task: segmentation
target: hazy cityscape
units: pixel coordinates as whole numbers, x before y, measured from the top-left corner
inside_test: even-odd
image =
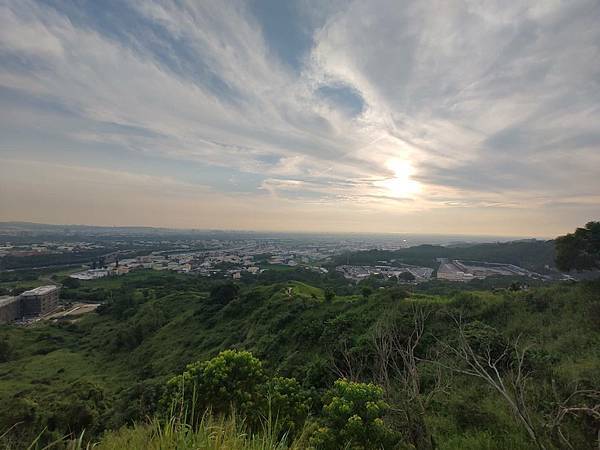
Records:
[[[357,284],[372,278],[391,280],[403,285],[413,285],[438,280],[463,283],[494,277],[509,277],[545,281],[574,279],[572,275],[562,273],[546,264],[543,274],[510,263],[453,259],[435,253],[426,260],[426,266],[405,263],[403,257],[372,260],[371,264],[350,264],[355,256],[375,251],[385,254],[422,247],[444,249],[477,247],[485,237],[450,236],[329,235],[249,233],[158,229],[147,228],[116,229],[97,227],[51,226],[9,223],[0,225],[3,240],[0,244],[0,265],[6,273],[51,270],[61,270],[71,279],[82,283],[112,277],[120,277],[135,271],[163,271],[219,279],[240,280],[244,277],[256,278],[265,271],[290,270],[311,271],[320,274],[337,273],[350,282]],[[96,302],[58,302],[61,282],[47,278],[52,283],[21,292],[9,292],[0,298],[0,322],[28,325],[40,320],[52,320],[76,317],[95,310],[100,304]],[[497,241],[496,245],[515,242],[505,238]],[[536,240],[521,240],[522,243],[544,243]]]

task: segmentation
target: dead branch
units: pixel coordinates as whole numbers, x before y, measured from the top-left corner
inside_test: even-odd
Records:
[[[574,447],[564,433],[563,428],[564,422],[567,417],[572,416],[576,417],[585,416],[591,417],[600,424],[600,390],[578,389],[576,386],[572,393],[567,396],[564,400],[557,405],[557,409],[555,414],[548,424],[548,426],[559,437],[563,444],[574,450]],[[600,425],[597,434],[597,441],[598,449],[600,449]]]
[[[438,341],[443,349],[462,364],[458,365],[445,364],[435,361],[441,366],[459,373],[481,379],[498,392],[508,405],[533,441],[541,450],[545,450],[546,446],[542,441],[531,417],[530,410],[526,397],[529,373],[525,369],[524,361],[527,348],[520,347],[518,338],[512,343],[507,343],[500,352],[494,352],[489,343],[482,349],[476,351],[471,344],[465,330],[465,326],[461,317],[451,316],[457,327],[458,335],[458,342],[453,345],[446,342]]]
[[[339,378],[344,378],[353,381],[359,381],[363,378],[363,374],[367,366],[367,355],[363,352],[352,352],[348,345],[348,341],[345,339],[340,342],[340,348],[329,352],[329,358],[331,362],[330,367],[334,374]]]

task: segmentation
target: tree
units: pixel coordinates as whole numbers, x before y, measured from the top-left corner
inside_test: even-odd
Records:
[[[272,417],[281,429],[290,434],[299,430],[306,419],[310,409],[309,397],[306,392],[301,386],[295,378],[273,377],[267,381],[264,387],[264,391],[266,411],[264,413],[265,417]]]
[[[477,323],[473,326],[465,325],[461,318],[453,318],[457,326],[458,334],[456,343],[441,343],[458,364],[453,366],[445,366],[457,372],[482,380],[499,393],[518,421],[538,448],[544,450],[548,448],[538,423],[534,420],[532,406],[527,397],[530,373],[525,362],[527,349],[520,346],[518,339],[510,342],[502,338],[496,330],[484,324]]]
[[[197,425],[205,411],[209,409],[218,414],[228,414],[234,411],[246,419],[248,424],[252,427],[259,425],[264,418],[272,418],[279,428],[290,434],[301,429],[310,409],[309,396],[295,378],[273,377],[269,379],[262,367],[262,362],[247,351],[226,350],[209,360],[192,364],[180,375],[169,380],[161,404],[163,412],[173,414],[173,408],[180,419],[192,425]]]
[[[20,396],[0,398],[0,425],[5,435],[10,431],[10,437],[13,442],[20,444],[27,443],[26,445],[16,445],[12,448],[27,448],[45,427],[45,417],[48,411],[48,405],[42,406],[34,399],[26,395]]]
[[[398,280],[401,282],[411,282],[415,280],[415,276],[410,272],[408,271],[407,271],[400,273],[398,276]]]
[[[225,283],[213,287],[210,291],[210,300],[214,303],[222,305],[226,305],[238,296],[239,290],[238,285],[231,283]]]
[[[188,365],[186,371],[168,381],[166,394],[162,401],[163,409],[169,409],[175,406],[180,408],[180,415],[192,421],[200,419],[205,410],[209,408],[218,413],[229,413],[232,408],[243,414],[255,412],[260,406],[262,398],[261,387],[266,380],[261,361],[247,351],[225,350],[215,357],[209,360]]]
[[[47,415],[45,419],[49,430],[54,430],[67,431],[72,436],[77,435],[84,431],[88,432],[93,435],[101,431],[103,427],[100,419],[107,411],[107,400],[101,387],[91,382],[80,380],[69,385],[69,386],[57,400],[44,405],[44,413]]]
[[[0,363],[9,362],[7,361],[11,360],[14,354],[14,350],[13,346],[9,340],[5,337],[0,337]]]
[[[426,412],[435,395],[446,388],[442,382],[443,377],[439,369],[435,375],[435,383],[426,393],[423,387],[423,363],[418,355],[425,332],[429,312],[421,308],[413,308],[412,329],[408,335],[404,327],[400,327],[393,323],[379,322],[375,329],[373,337],[373,345],[375,352],[374,376],[378,383],[384,388],[385,398],[390,407],[392,413],[398,414],[408,429],[407,433],[411,442],[417,450],[422,450],[435,448],[435,442],[425,420]]]
[[[117,395],[110,411],[109,428],[118,428],[128,423],[139,422],[153,416],[157,411],[161,397],[165,387],[164,381],[156,379],[146,379],[120,391]]]
[[[401,300],[410,296],[410,293],[401,287],[397,286],[386,289],[386,291],[385,291],[387,295],[392,301],[396,301]]]
[[[326,302],[330,302],[334,299],[335,295],[335,292],[330,288],[326,288],[324,292],[324,298]]]
[[[458,338],[455,344],[441,343],[455,358],[456,365],[447,367],[457,372],[482,380],[495,390],[509,407],[517,420],[540,450],[551,448],[564,448],[575,449],[564,429],[568,418],[586,419],[597,430],[600,423],[600,389],[579,389],[575,387],[563,400],[556,402],[556,409],[553,416],[542,410],[540,404],[530,398],[530,383],[537,352],[531,352],[520,344],[518,338],[511,341],[500,337],[499,333],[490,327],[470,327],[464,324],[460,318],[454,318],[458,329]],[[600,433],[596,431],[598,448],[600,448]]]
[[[577,270],[590,270],[600,268],[600,222],[589,222],[582,228],[577,228],[574,233],[570,233],[555,239],[556,257],[556,264],[559,269],[564,271]]]
[[[321,421],[321,425],[310,439],[311,445],[317,448],[327,450],[336,450],[344,448],[369,449],[392,448],[399,438],[384,422],[383,418],[389,408],[388,404],[383,400],[383,389],[375,384],[354,382],[344,379],[340,379],[335,382],[333,387],[325,394],[324,399],[323,415]]]
[[[366,286],[363,286],[361,290],[362,296],[366,299],[372,295],[373,291],[370,287]]]
[[[68,277],[63,280],[62,285],[67,288],[71,289],[75,289],[80,287],[80,281],[74,278]]]
[[[594,389],[580,389],[576,388],[562,401],[558,403],[554,417],[551,418],[547,427],[550,429],[551,435],[558,448],[567,448],[574,450],[575,446],[571,442],[567,434],[563,428],[568,418],[582,418],[592,425],[596,432],[597,448],[600,448],[600,390]]]

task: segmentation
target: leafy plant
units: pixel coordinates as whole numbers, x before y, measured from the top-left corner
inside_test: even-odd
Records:
[[[170,408],[175,404],[184,414],[193,411],[200,411],[210,408],[217,413],[229,413],[233,408],[243,414],[250,413],[260,407],[264,397],[261,392],[261,386],[265,383],[266,378],[261,361],[254,357],[249,351],[225,350],[215,357],[207,361],[191,363],[183,373],[171,379],[167,384],[167,390],[163,399],[163,406]]]
[[[400,437],[385,424],[383,418],[389,408],[388,404],[383,400],[383,389],[371,383],[362,383],[339,379],[325,395],[321,425],[315,432],[311,438],[311,444],[320,449],[329,450],[335,450],[343,448],[366,449],[390,448]]]

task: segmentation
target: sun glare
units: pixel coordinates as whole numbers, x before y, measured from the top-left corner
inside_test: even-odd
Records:
[[[378,185],[388,190],[389,195],[399,198],[408,198],[421,191],[421,187],[420,183],[412,179],[414,172],[414,170],[410,162],[405,160],[395,160],[389,160],[386,166],[394,172],[394,177],[378,182]]]

